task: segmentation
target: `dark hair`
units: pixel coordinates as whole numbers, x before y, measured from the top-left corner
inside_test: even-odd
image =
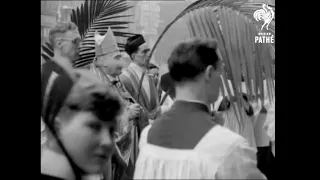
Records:
[[[178,44],[174,49],[168,61],[169,72],[172,79],[176,82],[180,82],[185,81],[192,80],[205,71],[205,69],[210,65],[217,69],[217,63],[219,60],[217,53],[217,41],[210,39],[201,39],[197,38]]]
[[[149,71],[151,69],[158,69],[160,68],[155,65],[151,63],[149,63],[149,68],[148,66]]]
[[[82,100],[82,104],[81,102],[74,102],[70,103],[66,102],[65,106],[69,109],[75,111],[83,110],[92,112],[95,116],[102,121],[115,121],[122,111],[122,106],[121,101],[117,95],[110,90],[106,91],[108,92],[98,92],[92,93],[85,98],[83,99],[89,99],[87,100]]]
[[[117,93],[112,88],[105,84],[98,82],[101,80],[96,78],[92,77],[87,73],[83,72],[86,70],[78,70],[77,75],[80,76],[77,83],[73,87],[68,97],[65,102],[65,110],[77,111],[82,110],[91,112],[98,117],[101,121],[115,121],[122,112],[124,107],[123,101]]]

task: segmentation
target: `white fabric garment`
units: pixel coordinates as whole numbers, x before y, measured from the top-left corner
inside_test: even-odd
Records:
[[[142,85],[146,93],[149,100],[150,100],[150,94],[151,94],[149,86],[149,81],[147,77],[145,76],[143,79]],[[137,75],[139,79],[139,81],[143,73],[143,69],[139,67],[139,66],[134,63],[131,63],[129,66],[134,70]]]
[[[267,179],[257,168],[256,159],[256,150],[250,147],[245,139],[225,128],[217,125],[210,130],[200,141],[193,150],[170,149],[154,145],[147,143],[147,135],[151,126],[149,125],[142,131],[141,138],[139,145],[140,151],[136,164],[134,179]]]
[[[147,95],[149,100],[150,100],[150,94],[151,94],[150,90],[149,81],[147,77],[143,78],[142,86],[144,89]],[[166,111],[171,107],[172,103],[173,100],[168,96],[165,101],[161,107],[161,111],[164,112]],[[134,63],[131,63],[129,66],[134,70],[137,75],[140,81],[140,79],[143,73],[143,71],[139,66]],[[161,91],[162,94],[166,92],[162,91]]]

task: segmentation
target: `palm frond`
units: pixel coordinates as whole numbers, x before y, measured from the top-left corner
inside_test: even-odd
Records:
[[[274,63],[274,44],[256,44],[253,39],[260,32],[261,22],[257,22],[253,17],[254,11],[262,8],[262,3],[249,3],[245,0],[241,1],[233,0],[199,0],[190,5],[182,12],[166,27],[157,40],[149,56],[151,57],[154,50],[168,29],[178,20],[183,17],[187,18],[187,24],[191,37],[200,37],[213,38],[217,39],[219,48],[222,56],[225,67],[222,73],[222,79],[224,86],[221,88],[223,93],[231,97],[235,97],[238,108],[233,107],[240,124],[243,117],[241,109],[242,105],[241,97],[243,92],[242,83],[242,75],[243,77],[246,91],[251,101],[253,96],[255,101],[259,98],[262,102],[262,107],[266,96],[270,101],[274,100],[274,84],[275,80],[272,70]],[[275,19],[269,24],[269,30],[275,37]],[[275,10],[274,6],[268,5],[271,7]]]

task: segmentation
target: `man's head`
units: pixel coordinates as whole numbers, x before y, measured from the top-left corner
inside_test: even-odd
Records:
[[[142,35],[135,35],[135,36],[128,38],[126,43],[125,48],[126,51],[133,61],[135,63],[139,66],[141,67],[145,67],[145,61],[147,60],[149,53],[150,49],[148,45],[145,41]]]
[[[78,30],[78,28],[74,23],[70,22],[58,22],[55,27],[52,28],[49,33],[49,40],[54,49],[55,56],[56,55],[61,56],[66,58],[70,60],[70,64],[71,63],[79,58],[79,47],[81,40]]]
[[[215,40],[200,39],[196,38],[197,39],[191,39],[185,42],[180,43],[173,51],[168,61],[169,72],[172,79],[178,87],[184,88],[188,88],[192,86],[196,87],[198,91],[197,93],[202,93],[202,96],[210,103],[215,102],[219,94],[219,90],[221,83],[221,57],[218,51],[217,44]]]
[[[111,28],[109,28],[106,34],[107,35],[101,36],[97,31],[95,35],[96,49],[96,56],[95,65],[98,67],[107,74],[113,77],[119,76],[122,72],[122,69],[124,65],[123,55],[120,51],[117,44],[115,37]]]

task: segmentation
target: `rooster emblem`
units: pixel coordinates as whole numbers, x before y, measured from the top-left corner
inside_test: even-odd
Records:
[[[265,4],[263,4],[262,7],[263,9],[256,10],[253,15],[256,21],[259,21],[264,20],[264,24],[262,25],[261,29],[261,31],[266,24],[266,28],[268,31],[268,27],[270,23],[274,17],[274,12],[272,8]]]

